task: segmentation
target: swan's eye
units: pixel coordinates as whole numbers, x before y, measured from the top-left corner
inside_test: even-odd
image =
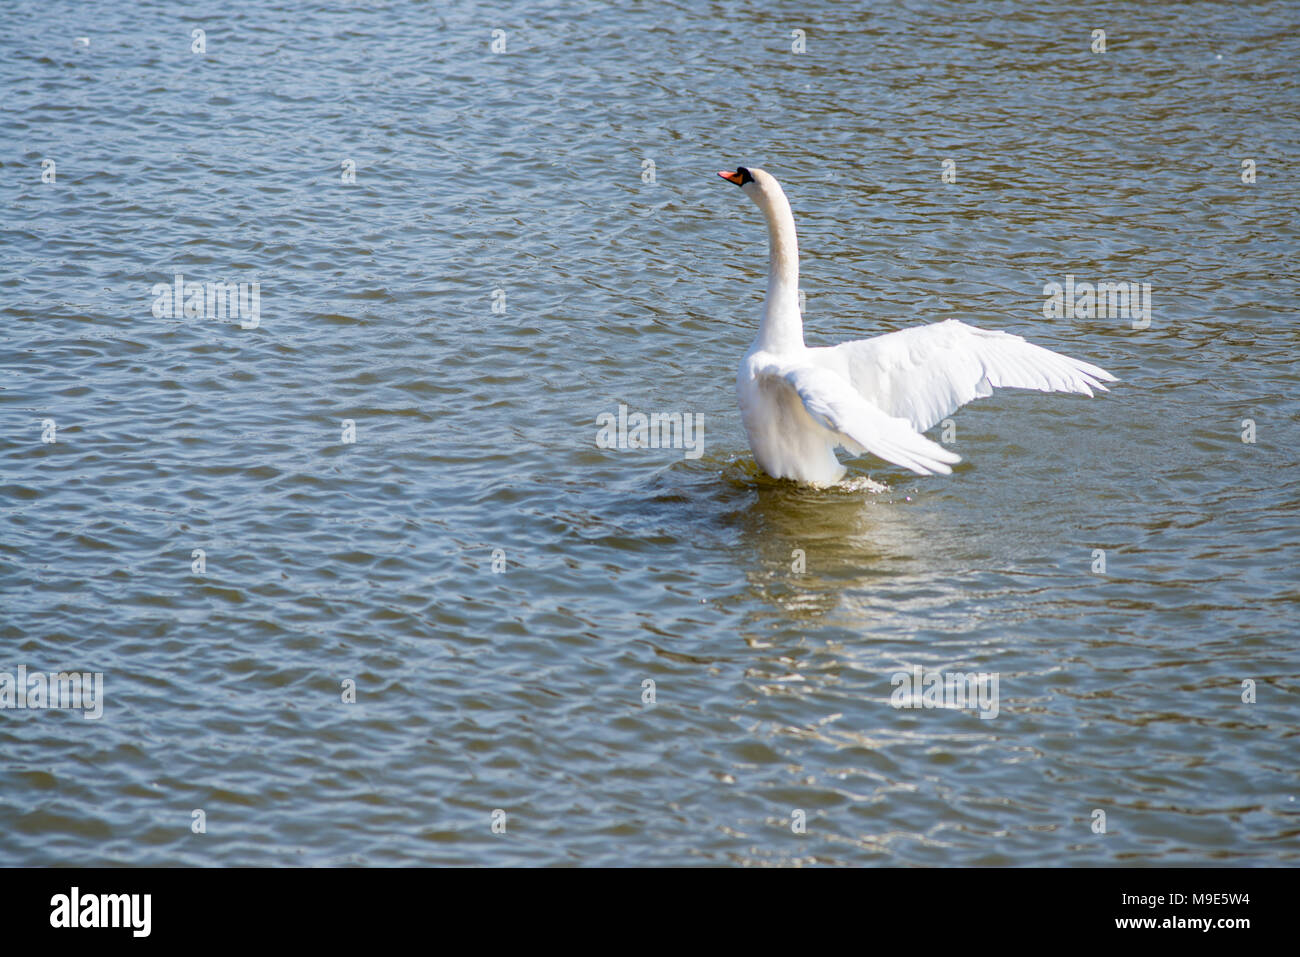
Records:
[[[753,181],[753,177],[748,169],[744,167],[737,167],[737,171],[741,177],[741,181],[739,185],[743,186],[745,184]]]

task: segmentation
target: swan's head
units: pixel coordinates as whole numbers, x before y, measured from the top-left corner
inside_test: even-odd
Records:
[[[777,198],[784,199],[784,193],[776,178],[759,168],[747,168],[742,166],[733,171],[719,171],[718,175],[741,188],[746,195],[763,209],[767,209]]]

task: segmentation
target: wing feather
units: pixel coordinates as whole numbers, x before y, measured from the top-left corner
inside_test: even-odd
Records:
[[[816,365],[845,377],[865,402],[882,410],[887,416],[906,420],[917,433],[926,431],[966,403],[991,394],[993,388],[1021,388],[1049,392],[1067,392],[1093,396],[1093,390],[1108,391],[1103,383],[1116,381],[1115,377],[1098,366],[1045,349],[1006,332],[977,329],[954,319],[826,348],[809,350]]]
[[[836,435],[841,444],[855,452],[867,451],[920,474],[948,474],[960,457],[920,434],[906,419],[889,415],[864,399],[845,378],[835,372],[809,364],[791,365],[773,363],[758,370],[756,376],[769,383],[782,383],[796,392],[809,416]]]

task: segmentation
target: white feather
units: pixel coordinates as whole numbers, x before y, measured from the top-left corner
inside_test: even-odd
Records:
[[[724,172],[763,210],[769,229],[769,279],[764,312],[757,337],[743,359],[737,377],[738,400],[750,445],[758,464],[772,476],[819,484],[836,483],[847,471],[834,454],[838,446],[856,454],[868,452],[920,474],[948,474],[961,458],[921,434],[967,403],[1002,387],[1091,395],[1116,378],[1098,367],[1036,346],[1015,335],[979,329],[951,320],[824,348],[808,348],[804,343],[798,301],[798,248],[792,209],[778,182],[763,170],[750,169],[747,176]]]

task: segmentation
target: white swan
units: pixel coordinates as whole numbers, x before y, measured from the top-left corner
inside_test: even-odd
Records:
[[[847,471],[833,452],[838,445],[855,454],[868,452],[920,474],[947,473],[961,458],[921,434],[958,408],[1001,387],[1092,394],[1116,378],[1099,367],[1046,350],[1009,333],[977,329],[953,319],[830,347],[810,348],[804,344],[798,297],[798,252],[795,225],[789,202],[776,179],[761,169],[741,167],[718,174],[736,185],[762,210],[768,224],[770,244],[769,271],[765,309],[757,336],[741,363],[736,384],[742,417],[755,460],[771,476],[820,485],[836,484]]]

